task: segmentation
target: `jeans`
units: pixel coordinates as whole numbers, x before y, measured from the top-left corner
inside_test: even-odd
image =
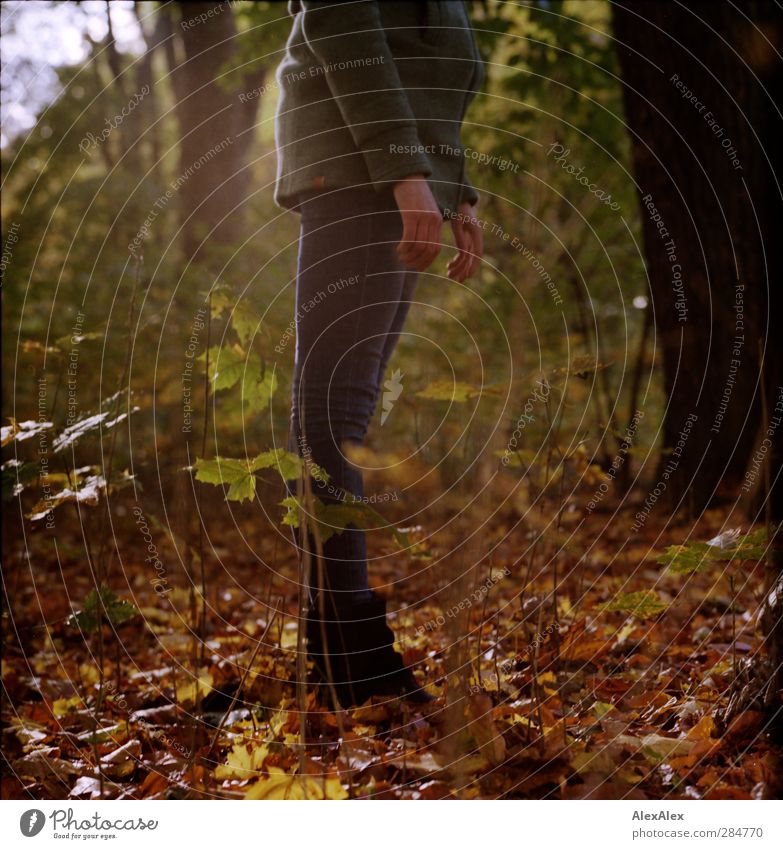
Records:
[[[381,394],[385,371],[403,327],[418,275],[402,266],[395,251],[402,234],[402,221],[390,189],[381,193],[362,186],[304,199],[300,205],[301,223],[296,290],[296,349],[291,412],[291,450],[324,469],[329,475],[328,485],[312,480],[313,494],[325,504],[345,502],[344,493],[364,497],[362,474],[346,457],[344,446],[362,444]],[[324,589],[337,604],[361,603],[370,599],[364,531],[350,523],[343,532],[332,535],[323,545]],[[318,573],[313,555],[310,597],[313,601]],[[313,539],[304,542],[316,554]]]

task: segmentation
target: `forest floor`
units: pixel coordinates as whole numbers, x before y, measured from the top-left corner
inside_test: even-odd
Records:
[[[640,532],[629,536],[630,515],[593,513],[578,529],[582,547],[561,570],[556,601],[551,598],[552,580],[517,563],[524,539],[499,524],[499,544],[462,608],[468,635],[455,655],[453,601],[436,591],[431,562],[388,552],[373,564],[372,581],[389,600],[390,620],[407,661],[438,700],[421,708],[402,701],[377,699],[352,711],[328,712],[307,695],[307,722],[302,730],[296,697],[296,594],[292,559],[277,535],[261,535],[238,554],[234,527],[210,534],[210,561],[204,626],[200,598],[182,582],[156,595],[142,555],[112,565],[112,589],[139,611],[103,636],[105,684],[99,696],[98,633],[79,629],[71,618],[92,588],[81,536],[58,528],[56,539],[41,532],[7,543],[5,579],[8,607],[4,620],[3,798],[286,798],[474,798],[749,799],[775,784],[780,757],[759,710],[743,710],[724,729],[715,722],[714,710],[727,702],[736,667],[761,649],[756,612],[762,586],[762,565],[746,562],[741,581],[710,573],[672,575],[656,560],[665,548],[689,536],[705,542],[724,529],[725,514],[709,510],[696,522],[656,526],[653,516]],[[607,609],[618,596],[639,592],[637,610]],[[153,529],[161,560],[173,563],[173,548]],[[132,524],[119,550],[139,550],[137,530]],[[207,641],[200,647],[194,634],[203,626]],[[461,686],[452,669],[462,667]]]

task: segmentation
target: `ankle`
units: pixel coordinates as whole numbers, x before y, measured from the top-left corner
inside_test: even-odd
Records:
[[[356,589],[333,591],[327,592],[324,599],[327,610],[346,610],[359,605],[365,604],[373,599],[373,592],[368,588],[354,588]],[[320,606],[320,595],[312,588],[309,594],[309,600],[310,608],[317,611]]]

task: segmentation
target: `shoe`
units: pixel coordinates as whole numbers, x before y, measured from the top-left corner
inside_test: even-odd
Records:
[[[417,704],[427,704],[435,699],[419,685],[410,669],[403,663],[402,656],[393,649],[394,634],[386,621],[386,604],[384,599],[372,593],[371,600],[359,603],[341,604],[326,597],[324,615],[325,622],[321,621],[320,598],[316,599],[307,616],[308,657],[313,661],[314,667],[310,683],[317,687],[319,699],[326,704],[332,704],[332,689],[329,685],[330,675],[339,704],[343,708],[362,704],[372,696],[386,696],[402,698]]]

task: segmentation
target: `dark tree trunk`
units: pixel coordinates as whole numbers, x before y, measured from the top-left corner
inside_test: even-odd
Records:
[[[619,0],[613,4],[615,37],[623,76],[626,117],[631,135],[635,176],[642,201],[643,231],[658,343],[661,348],[668,405],[663,426],[664,448],[681,450],[662,459],[661,476],[668,469],[667,490],[676,505],[681,499],[698,511],[718,497],[737,495],[758,435],[761,415],[759,339],[768,338],[769,321],[777,319],[769,296],[780,285],[779,202],[778,176],[780,117],[774,108],[770,88],[781,69],[772,44],[780,42],[780,13],[774,3],[748,2],[739,7],[722,0],[683,4],[667,0]],[[769,350],[766,356],[767,370],[772,372]],[[681,435],[692,415],[689,433]]]
[[[739,7],[722,0],[692,3],[614,1],[614,29],[623,76],[626,114],[632,140],[634,169],[642,201],[645,248],[669,402],[664,424],[665,446],[675,446],[685,415],[698,415],[672,482],[675,497],[692,492],[694,507],[706,507],[722,485],[727,492],[754,485],[759,496],[752,504],[750,518],[779,526],[783,517],[783,328],[783,248],[781,244],[783,153],[783,121],[772,96],[783,85],[783,18],[778,4],[753,0]],[[718,715],[725,724],[747,707],[764,707],[778,733],[781,726],[780,689],[783,682],[783,561],[780,532],[775,533],[769,552],[765,599],[761,609],[767,659],[759,655],[740,668],[728,706]],[[672,238],[681,268],[687,314],[684,322],[673,307],[672,270],[665,243]],[[669,233],[662,239],[644,198],[648,196]],[[736,314],[736,284],[744,285],[742,326]],[[727,386],[732,390],[723,410]]]

